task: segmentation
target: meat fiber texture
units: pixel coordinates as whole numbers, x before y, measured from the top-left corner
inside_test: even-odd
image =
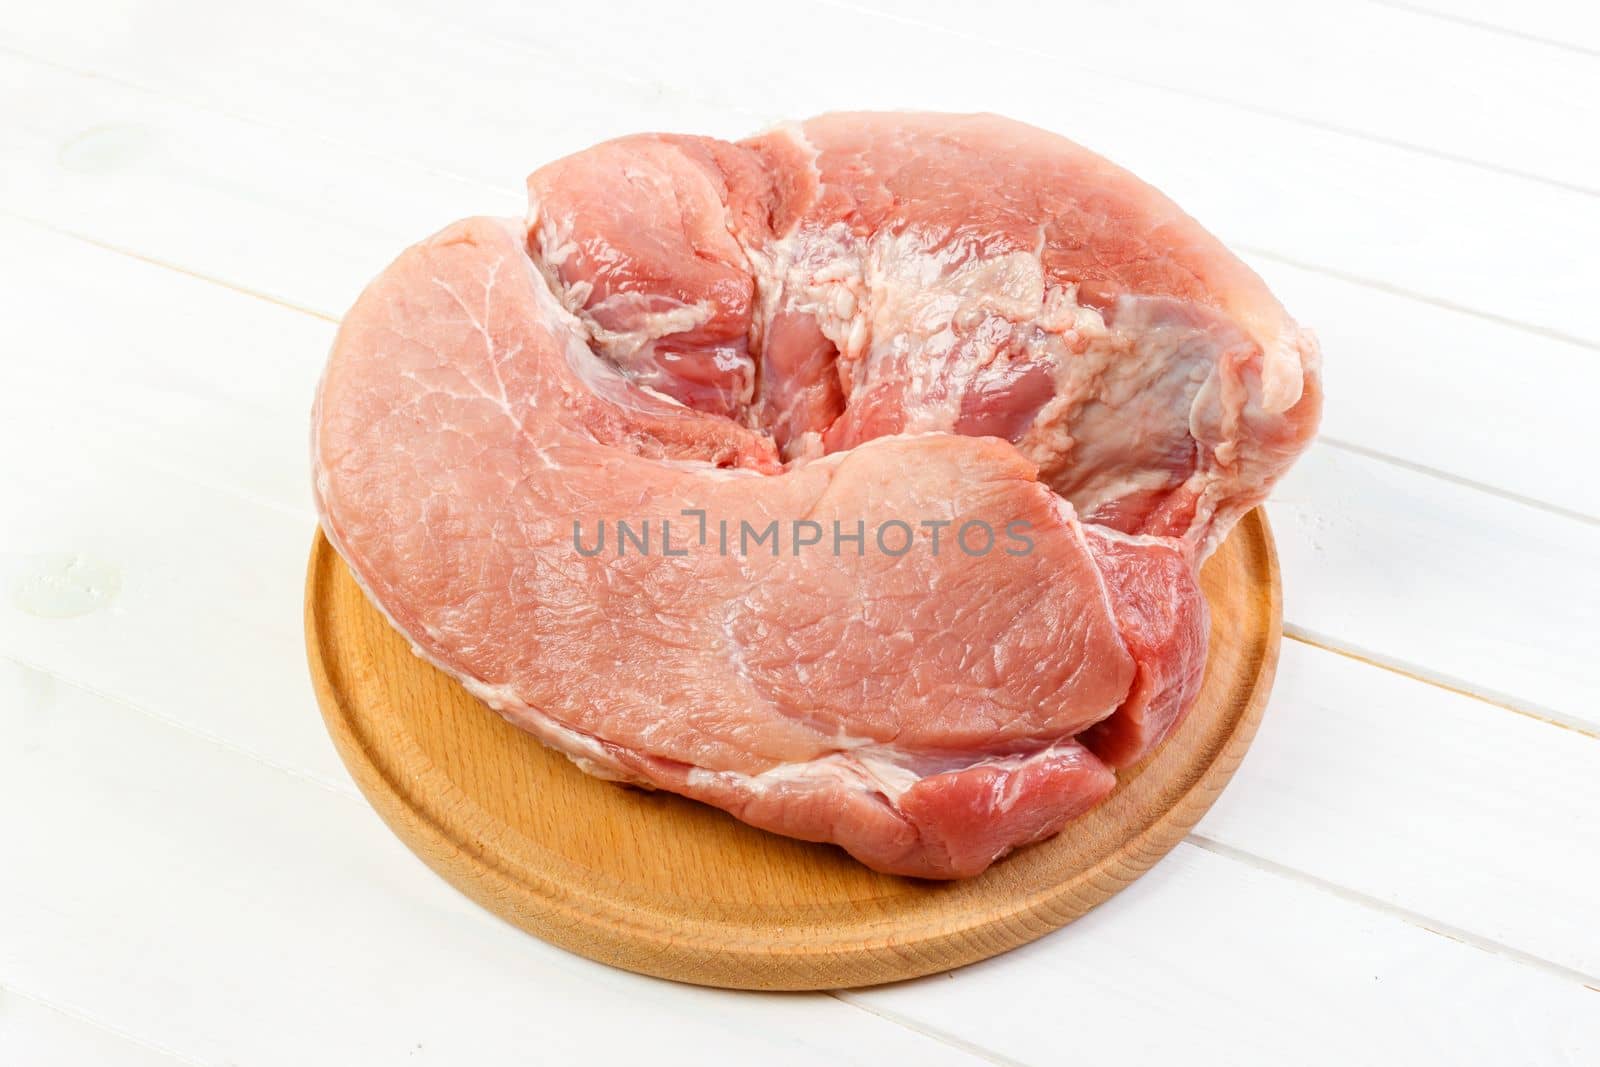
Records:
[[[1158,191],[1064,137],[990,115],[830,114],[738,142],[649,133],[604,143],[534,172],[526,220],[468,218],[405,251],[360,297],[339,329],[314,412],[314,481],[323,529],[372,599],[417,651],[494,709],[597,776],[682,793],[772,832],[840,845],[874,870],[933,879],[977,875],[1014,848],[1057,834],[1174,728],[1197,697],[1209,628],[1197,567],[1308,444],[1320,413],[1319,351],[1251,271]]]

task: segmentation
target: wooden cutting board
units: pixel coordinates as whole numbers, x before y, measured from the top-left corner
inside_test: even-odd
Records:
[[[420,660],[366,599],[342,561],[319,532],[309,562],[305,618],[310,669],[328,729],[360,788],[398,836],[438,873],[486,908],[556,945],[617,967],[693,983],[749,989],[814,989],[870,985],[937,972],[996,955],[1069,923],[1129,884],[1175,845],[1204,813],[1232,775],[1252,738],[1272,683],[1280,637],[1280,582],[1274,544],[1260,509],[1247,516],[1201,572],[1212,615],[1210,658],[1200,701],[1179,730],[1141,764],[1122,773],[1112,797],[1051,840],[1019,851],[973,880],[934,883],[877,874],[831,846],[804,843],[756,830],[715,809],[669,794],[627,788],[589,777],[473,699],[447,676]]]

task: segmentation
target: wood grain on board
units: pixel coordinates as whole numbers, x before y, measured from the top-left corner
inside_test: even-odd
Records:
[[[1181,728],[1148,759],[1124,773],[1112,797],[1050,841],[1021,850],[977,878],[944,884],[873,873],[833,846],[805,843],[756,830],[715,809],[670,794],[645,792],[592,778],[477,702],[449,677],[419,659],[369,602],[331,545],[318,533],[309,562],[305,618],[309,663],[328,729],[358,785],[393,830],[436,871],[478,902],[522,928],[571,951],[630,970],[698,984],[757,989],[813,989],[870,985],[933,973],[996,955],[1070,922],[1129,884],[1181,840],[1227,783],[1253,736],[1272,681],[1280,640],[1281,594],[1274,544],[1259,509],[1246,518],[1201,572],[1212,615],[1210,658],[1200,699]]]

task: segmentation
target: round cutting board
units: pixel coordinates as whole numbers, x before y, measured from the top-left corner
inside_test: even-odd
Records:
[[[1212,612],[1210,657],[1200,700],[1180,728],[1144,762],[1124,772],[1109,799],[1050,840],[1018,851],[973,880],[935,883],[873,873],[833,846],[804,843],[751,828],[719,811],[668,793],[641,791],[592,778],[476,701],[447,676],[420,660],[367,600],[342,561],[319,532],[309,562],[305,621],[311,673],[328,729],[360,788],[398,836],[437,872],[486,908],[556,945],[618,967],[686,982],[751,989],[814,989],[869,985],[932,973],[993,956],[1062,926],[1108,898],[1150,867],[1187,833],[1231,777],[1255,731],[1274,673],[1280,637],[1280,584],[1272,536],[1260,509],[1246,517],[1204,567],[1201,581]]]

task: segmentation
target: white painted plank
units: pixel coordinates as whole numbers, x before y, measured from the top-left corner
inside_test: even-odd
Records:
[[[205,1063],[296,1064],[522,1062],[703,1064],[708,1060],[779,1064],[920,1062],[967,1064],[975,1058],[823,995],[771,997],[726,993],[642,978],[582,960],[520,933],[469,902],[419,864],[360,801],[327,792],[35,672],[4,664],[0,682],[0,807],[22,816],[9,821],[6,846],[10,877],[0,880],[0,982],[75,1007],[125,1033]],[[183,649],[174,646],[169,667],[182,671]]]
[[[136,704],[182,726],[344,791],[354,792],[316,713],[305,661],[301,620],[305,563],[314,527],[309,517],[289,516],[130,459],[120,438],[98,432],[45,435],[63,416],[33,417],[8,397],[0,409],[0,479],[8,488],[0,503],[0,652]],[[198,453],[216,442],[196,437],[183,441]]]
[[[520,190],[495,191],[409,165],[379,164],[361,151],[246,123],[98,80],[0,56],[0,85],[42,103],[0,138],[0,156],[12,165],[0,176],[4,199],[51,225],[336,317],[359,286],[400,248],[460,213],[522,211]],[[1571,510],[1600,516],[1600,481],[1590,476],[1586,458],[1596,444],[1587,399],[1600,391],[1600,361],[1580,346],[1411,300],[1259,257],[1253,264],[1324,339],[1329,396],[1324,432],[1333,439]],[[375,193],[370,175],[380,166],[385,179]],[[32,281],[17,258],[18,286]]]
[[[1089,916],[1041,941],[944,978],[937,977],[849,994],[851,1000],[1027,1063],[1114,1062],[1228,1066],[1269,1065],[1587,1063],[1600,1054],[1600,994],[1581,984],[1504,959],[1262,871],[1243,867],[1190,845],[1181,845],[1161,865]]]
[[[1600,630],[1600,524],[1562,516],[1368,458],[1320,446],[1313,448],[1278,486],[1268,506],[1282,561],[1286,624],[1295,632],[1449,684],[1595,728],[1600,726],[1600,657],[1594,653]]]
[[[513,180],[498,190],[410,165],[392,179],[393,165],[364,152],[182,105],[165,104],[147,93],[0,54],[0,94],[33,102],[3,134],[7,173],[0,181],[5,209],[286,302],[337,315],[398,250],[456,218],[474,214],[523,214],[526,199]]]
[[[154,8],[137,0],[79,0],[72,11],[35,9],[0,30],[0,41],[19,52],[122,82],[148,86],[220,112],[429,165],[442,173],[476,178],[521,196],[521,180],[533,166],[606,138],[642,129],[728,125],[728,134],[742,133],[754,120],[713,95],[705,98],[590,57],[580,92],[571,56],[548,47],[532,51],[518,42],[488,40],[442,20],[365,0],[337,5],[288,0],[280,7],[244,6],[231,10],[227,21],[205,17],[211,9],[196,0],[184,0]],[[381,166],[368,173],[371,186],[381,184]],[[574,18],[577,13],[551,12],[551,18]]]
[[[835,107],[917,107],[998,110],[1066,132],[1157,183],[1228,241],[1268,253],[1600,345],[1600,312],[1589,297],[1589,279],[1600,273],[1600,198],[1163,90],[1107,82],[1069,63],[1021,63],[996,55],[1004,77],[951,77],[975,65],[971,42],[874,14],[842,12],[795,19],[788,8],[709,0],[677,18],[662,19],[654,5],[621,3],[533,9],[514,0],[488,0],[449,13],[480,28],[470,33],[423,11],[403,19],[359,1],[332,9],[300,0],[215,21],[182,4],[152,10],[125,0],[94,0],[70,11],[42,5],[6,32],[17,49],[253,118],[509,187],[539,161],[632,128],[673,128],[736,136],[762,121]],[[789,56],[805,56],[805,77],[772,77],[770,63],[685,62],[718,48],[721,33],[729,49],[781,38]]]
[[[311,390],[334,327],[298,312],[14,222],[0,223],[0,240],[10,252],[0,269],[0,308],[19,359],[0,400],[0,579],[0,650],[133,701],[194,729],[345,789],[351,789],[315,715],[291,709],[312,709],[300,627],[304,567],[312,533],[306,428]]]
[[[1600,927],[1594,916],[1594,887],[1600,884],[1600,740],[1290,640],[1284,644],[1272,703],[1244,765],[1197,830],[1201,836],[1483,938],[1550,960],[1600,981]]]
[[[1586,347],[1416,301],[1265,258],[1245,256],[1284,302],[1315,327],[1323,348],[1326,396],[1321,437],[1594,518],[1600,518],[1600,481],[1589,466],[1600,445],[1591,398],[1600,395],[1600,358]]]
[[[827,7],[880,12],[944,30],[993,63],[1008,55],[1017,63],[1066,63],[1109,80],[1147,84],[1215,100],[1600,191],[1600,141],[1573,133],[1600,125],[1600,69],[1591,58],[1394,8],[1359,3],[1287,4],[1272,0],[1220,0],[1202,5],[1156,0],[1088,0],[1070,5],[1034,0],[1001,4],[981,20],[961,0],[826,0]]]
[[[1484,29],[1492,35],[1522,36],[1558,47],[1600,57],[1600,12],[1594,5],[1577,0],[1533,0],[1512,5],[1498,0],[1377,0],[1388,6],[1466,23]]]
[[[120,1067],[169,1067],[192,1062],[142,1044],[68,1012],[8,988],[0,987],[0,1063],[22,1067],[79,1067],[116,1064]]]
[[[260,501],[310,524],[308,425],[312,391],[335,331],[334,324],[10,219],[0,219],[0,242],[9,252],[0,263],[0,310],[11,332],[13,357],[0,406],[36,423],[70,450],[73,441],[98,436],[120,460],[134,459],[166,475],[165,481],[194,481]],[[0,429],[15,462],[25,470],[48,466],[15,423]],[[94,502],[94,471],[83,471],[86,505],[105,515],[116,495]],[[61,435],[60,429],[91,419],[87,434]],[[161,527],[172,520],[155,514],[145,521]]]

